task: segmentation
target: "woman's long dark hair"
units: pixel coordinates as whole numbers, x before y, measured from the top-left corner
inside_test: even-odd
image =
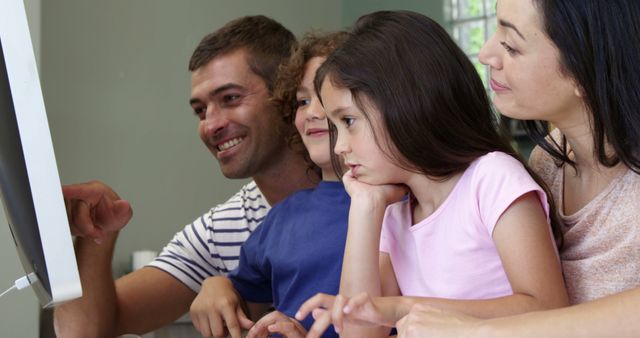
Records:
[[[590,121],[592,130],[595,155],[600,163],[608,167],[614,166],[621,162],[633,171],[640,173],[640,0],[532,0],[541,15],[544,31],[559,51],[561,68],[564,73],[575,81],[581,90],[586,108],[590,114]],[[564,137],[557,143],[546,137],[548,133],[546,128],[541,128],[541,121],[525,121],[524,126],[532,138],[561,164],[567,163],[575,167],[575,163],[569,158],[567,143]],[[614,153],[606,152],[609,145]]]
[[[490,152],[499,151],[509,154],[520,161],[539,184],[545,189],[551,208],[552,228],[558,244],[563,243],[551,196],[541,179],[531,171],[512,147],[509,138],[499,129],[496,116],[492,110],[482,82],[471,62],[443,28],[434,21],[421,14],[407,11],[380,11],[361,17],[356,23],[349,39],[330,56],[316,73],[315,86],[317,93],[326,78],[336,86],[350,90],[356,104],[371,123],[370,109],[372,105],[381,113],[380,122],[388,137],[382,138],[376,135],[376,141],[390,159],[399,166],[408,170],[426,175],[434,179],[446,179],[457,173],[464,171],[474,160]],[[380,143],[381,139],[388,140],[384,145]]]

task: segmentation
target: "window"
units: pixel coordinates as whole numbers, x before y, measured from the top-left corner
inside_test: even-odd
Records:
[[[479,52],[485,41],[492,35],[496,28],[496,0],[444,0],[445,16],[448,22],[451,34],[461,48],[471,60],[485,85],[487,92],[489,92],[488,78],[489,72],[488,67],[480,63],[478,57]],[[526,135],[525,131],[522,129],[520,121],[514,120],[504,116],[500,116],[500,123],[506,127],[514,138],[515,142],[514,146],[527,158],[534,144]]]
[[[478,54],[484,43],[496,29],[495,0],[445,0],[445,14],[448,20],[452,35],[462,49],[467,55],[473,63],[488,90],[488,83],[487,79],[488,71],[487,67],[481,64],[478,59]]]

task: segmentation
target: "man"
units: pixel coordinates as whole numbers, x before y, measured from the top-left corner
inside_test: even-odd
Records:
[[[96,182],[63,187],[73,232],[77,235],[76,250],[84,294],[81,299],[58,307],[55,311],[56,332],[62,337],[106,337],[129,333],[144,333],[170,323],[186,312],[206,277],[228,273],[237,265],[240,246],[258,224],[271,206],[297,190],[314,186],[317,178],[309,175],[305,161],[298,151],[287,146],[286,137],[292,127],[283,122],[281,109],[270,101],[270,93],[278,66],[288,55],[295,42],[294,36],[280,24],[261,15],[236,19],[203,39],[194,52],[189,64],[192,75],[190,104],[200,121],[198,131],[202,140],[218,161],[223,174],[230,178],[253,177],[252,181],[225,203],[214,208],[178,233],[151,265],[113,281],[111,274],[111,260],[118,232],[132,216],[131,207],[106,185]]]

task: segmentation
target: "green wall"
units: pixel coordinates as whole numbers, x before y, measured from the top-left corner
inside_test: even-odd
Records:
[[[395,1],[383,0],[344,0],[342,3],[342,22],[344,26],[350,26],[359,16],[378,10],[412,10],[426,15],[437,21],[442,25],[445,25],[443,8],[444,0],[399,0]]]
[[[109,183],[134,205],[134,217],[121,236],[116,249],[114,267],[116,276],[128,270],[130,252],[140,249],[160,250],[183,226],[214,205],[225,201],[244,181],[227,180],[220,173],[217,163],[201,143],[196,133],[197,121],[188,107],[190,80],[186,67],[189,56],[201,37],[236,17],[251,14],[263,14],[273,17],[299,35],[312,28],[334,30],[348,26],[361,15],[379,9],[409,9],[422,12],[442,22],[440,1],[369,1],[331,0],[322,2],[306,0],[235,0],[194,0],[186,1],[164,0],[58,0],[54,1],[26,0],[29,20],[41,70],[41,79],[59,170],[63,184],[98,179]],[[30,289],[11,293],[0,299],[0,337],[37,337],[38,327],[38,308],[35,296]],[[0,211],[0,287],[8,288],[14,280],[23,274],[3,215]]]

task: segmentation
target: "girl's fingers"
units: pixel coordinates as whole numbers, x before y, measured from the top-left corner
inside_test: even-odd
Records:
[[[370,296],[366,293],[361,293],[351,298],[350,298],[344,307],[344,313],[348,314],[351,313],[370,301]]]
[[[295,315],[296,320],[302,320],[307,317],[310,312],[317,308],[330,308],[332,305],[335,297],[322,293],[318,293],[303,303],[300,307],[298,311]]]
[[[340,294],[335,297],[335,299],[331,312],[331,321],[333,324],[336,332],[339,333],[342,331],[343,326],[344,310],[344,306],[348,299]]]
[[[331,314],[329,311],[325,311],[324,313],[319,316],[311,327],[307,334],[307,338],[318,338],[324,333],[331,323]]]

